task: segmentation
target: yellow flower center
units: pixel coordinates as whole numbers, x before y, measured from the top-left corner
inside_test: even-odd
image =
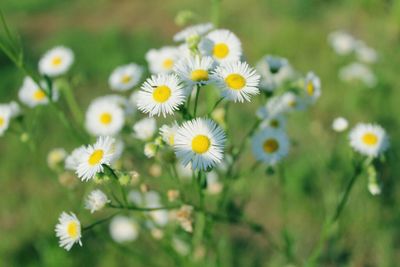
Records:
[[[171,94],[171,90],[168,86],[162,85],[157,87],[156,87],[153,92],[153,98],[156,102],[160,103],[164,103],[165,102],[170,98]]]
[[[219,59],[222,59],[226,57],[229,53],[229,47],[224,43],[217,43],[219,44],[215,44],[213,48],[213,56]]]
[[[72,238],[75,239],[79,237],[79,229],[80,231],[78,223],[74,221],[72,221],[68,223],[67,228],[67,233],[71,239]]]
[[[175,135],[171,134],[168,139],[169,140],[169,144],[172,145],[174,145],[174,136]]]
[[[107,125],[111,123],[112,121],[112,115],[110,113],[106,112],[104,114],[103,112],[100,116],[100,122],[103,124]]]
[[[2,117],[0,117],[0,127],[4,125],[5,121],[6,120]]]
[[[125,84],[129,83],[132,79],[133,78],[129,75],[123,75],[121,79],[121,81],[124,85]]]
[[[267,139],[263,144],[263,150],[267,153],[272,153],[276,152],[279,148],[279,143],[274,139]]]
[[[292,100],[288,102],[289,107],[295,108],[297,104],[296,100]]]
[[[34,100],[38,101],[43,100],[46,96],[46,95],[43,90],[39,89],[38,90],[37,89],[33,95]]]
[[[378,139],[377,135],[376,135],[373,133],[366,133],[362,138],[362,140],[366,145],[373,146],[377,144],[378,143]]]
[[[315,89],[313,84],[312,82],[308,82],[306,88],[307,92],[310,96],[314,95],[314,93]]]
[[[98,164],[102,160],[104,153],[104,151],[100,149],[96,150],[90,155],[90,156],[88,160],[89,165],[93,166],[94,165]]]
[[[174,61],[170,58],[168,58],[164,60],[162,64],[163,68],[169,70],[170,68],[171,70],[174,64]]]
[[[195,153],[200,154],[207,152],[211,144],[210,140],[207,136],[203,135],[196,135],[192,140],[192,149]]]
[[[207,71],[202,69],[198,69],[191,72],[191,79],[194,81],[207,81],[209,79]]]
[[[274,119],[270,121],[270,126],[274,128],[278,128],[279,126],[279,121],[275,119]]]
[[[242,75],[238,74],[230,74],[225,78],[225,82],[229,88],[236,90],[240,90],[246,85],[246,81],[244,77]]]
[[[55,66],[59,66],[62,62],[62,58],[59,56],[57,56],[53,58],[52,61],[52,65]]]

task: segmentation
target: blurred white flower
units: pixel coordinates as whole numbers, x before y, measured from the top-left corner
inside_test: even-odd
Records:
[[[347,55],[353,52],[355,48],[357,40],[351,35],[348,33],[344,31],[338,30],[340,31],[335,31],[329,34],[328,39],[328,41],[334,50],[338,55]]]
[[[157,129],[156,120],[153,118],[145,118],[141,120],[140,120],[133,125],[133,129],[134,135],[137,138],[141,140],[146,141],[152,138],[154,135]]]
[[[43,55],[39,62],[39,72],[48,76],[53,77],[61,75],[66,73],[70,68],[74,61],[74,56],[73,51],[69,48],[63,46],[59,46],[50,50]]]
[[[104,192],[98,189],[97,189],[90,192],[85,201],[85,208],[89,210],[90,210],[91,213],[93,213],[102,209],[103,209],[106,204],[110,202],[110,201]]]
[[[120,243],[130,242],[136,240],[139,234],[139,227],[138,225],[132,218],[120,215],[116,216],[111,220],[109,228],[111,237],[115,242]]]
[[[180,49],[176,47],[167,46],[159,49],[152,49],[147,52],[145,57],[149,65],[150,72],[154,74],[164,73],[168,73],[172,72],[174,66],[181,57],[181,53]]]
[[[2,136],[7,129],[8,129],[11,116],[11,109],[7,106],[3,106],[5,105],[1,106],[0,107],[0,136]]]
[[[348,127],[349,123],[348,123],[347,119],[346,119],[342,117],[339,117],[334,119],[332,125],[332,129],[337,132],[341,132],[345,131]]]
[[[356,55],[358,59],[359,60],[366,63],[376,63],[378,59],[378,55],[375,49],[372,48],[367,46],[364,42],[360,41],[358,41],[355,48]]]
[[[205,34],[214,28],[214,25],[211,23],[205,23],[201,24],[193,25],[187,27],[174,35],[172,39],[176,42],[186,41],[189,37],[194,36],[201,36]]]
[[[83,146],[76,148],[66,157],[65,162],[65,169],[74,171],[78,168],[80,160],[82,156],[85,152],[85,147]]]
[[[47,163],[50,169],[51,169],[55,170],[57,166],[61,164],[65,159],[67,156],[67,152],[62,148],[54,148],[48,153],[47,158]]]
[[[179,126],[176,121],[171,125],[163,125],[160,129],[160,133],[165,143],[166,143],[171,146],[175,145],[174,144],[175,136]]]
[[[266,55],[257,63],[256,70],[260,74],[261,78],[260,83],[260,89],[264,91],[272,92],[277,88],[281,86],[287,81],[291,79],[296,75],[292,67],[286,58],[278,57],[279,56]]]
[[[147,158],[151,158],[155,156],[156,154],[157,149],[157,145],[153,142],[147,142],[146,144],[145,142],[144,150],[144,154]]]
[[[50,101],[49,100],[45,92],[42,88],[46,85],[45,84],[44,82],[40,85],[43,87],[41,87],[34,82],[32,78],[28,77],[25,77],[22,85],[20,89],[18,94],[20,101],[29,107],[33,108],[34,107],[38,105],[42,105],[46,104]],[[52,91],[52,100],[55,101],[57,100],[59,96],[58,90],[55,86]]]
[[[115,69],[114,69],[109,78],[109,84],[112,90],[119,91],[126,91],[130,89],[131,89],[138,84],[140,80],[143,73],[143,68],[135,63],[131,63],[126,65],[120,66]]]
[[[339,78],[344,81],[350,82],[351,81],[359,81],[363,82],[366,86],[371,88],[372,87],[376,86],[377,82],[376,76],[368,66],[364,64],[356,62],[354,62],[342,68],[339,71]]]

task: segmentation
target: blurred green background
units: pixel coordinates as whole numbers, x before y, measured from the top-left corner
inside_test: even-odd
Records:
[[[329,128],[334,117],[346,116],[352,125],[359,121],[380,123],[391,136],[391,154],[383,176],[385,186],[382,195],[375,197],[368,194],[366,176],[358,181],[339,225],[337,238],[330,240],[323,258],[324,266],[364,266],[389,267],[400,266],[400,195],[397,181],[400,168],[395,155],[400,148],[399,138],[400,86],[398,71],[400,62],[400,1],[391,0],[221,0],[221,27],[230,29],[241,38],[247,59],[253,66],[263,54],[275,54],[287,57],[295,68],[304,73],[312,69],[322,78],[323,94],[317,105],[309,111],[291,116],[289,123],[289,134],[295,143],[289,157],[284,163],[288,206],[287,222],[292,242],[291,251],[301,259],[306,258],[315,244],[325,215],[331,213],[346,180],[351,174],[350,153],[345,135],[339,136]],[[158,0],[145,1],[141,0],[1,0],[0,6],[12,28],[20,33],[28,63],[34,66],[41,54],[53,46],[61,44],[71,47],[76,54],[76,62],[72,71],[79,86],[75,90],[80,104],[85,109],[93,97],[110,93],[107,84],[108,75],[115,66],[133,61],[145,66],[144,54],[147,50],[172,43],[172,35],[180,29],[173,22],[179,10],[192,10],[200,16],[200,21],[209,21],[211,8],[210,1]],[[59,184],[56,174],[49,170],[46,163],[47,152],[53,147],[63,147],[69,150],[79,145],[63,128],[49,108],[43,106],[27,115],[32,121],[40,112],[39,121],[32,122],[33,138],[39,145],[34,152],[20,142],[19,136],[8,133],[0,139],[0,266],[143,266],[140,261],[113,244],[108,237],[99,238],[101,228],[84,239],[84,248],[75,248],[70,253],[59,248],[54,233],[54,226],[61,211],[82,209],[83,188],[79,188],[72,192]],[[338,78],[338,69],[352,59],[336,56],[327,43],[327,33],[338,29],[345,29],[378,51],[380,60],[372,67],[379,81],[375,89],[368,89],[359,84],[342,83]],[[281,188],[275,176],[260,172],[249,177],[247,190],[251,190],[252,199],[246,210],[250,217],[266,226],[277,239],[281,237],[282,223],[280,200]],[[229,244],[232,252],[224,266],[283,266],[281,257],[273,253],[263,241],[233,228]],[[4,55],[0,53],[0,103],[16,99],[23,76]],[[249,126],[246,119],[256,107],[248,103],[229,125],[233,132]],[[159,266],[170,266],[157,246],[147,246],[150,257],[160,257]],[[139,240],[129,245],[133,251],[144,246]],[[86,213],[81,220],[90,222],[91,216]],[[247,153],[243,163],[252,156]]]

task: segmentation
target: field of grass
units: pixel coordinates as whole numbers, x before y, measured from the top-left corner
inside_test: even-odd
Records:
[[[230,232],[222,238],[220,245],[229,248],[218,266],[302,266],[301,262],[308,257],[318,240],[325,216],[332,213],[346,182],[352,176],[351,153],[346,135],[331,131],[331,124],[334,117],[345,116],[353,126],[358,122],[377,122],[385,128],[390,137],[390,149],[382,176],[384,186],[381,196],[372,196],[367,189],[367,179],[364,174],[358,180],[333,235],[325,245],[320,266],[395,267],[400,260],[400,198],[398,152],[400,148],[400,82],[398,71],[400,60],[400,5],[397,1],[381,0],[222,0],[221,5],[220,27],[232,30],[241,39],[247,60],[253,66],[264,54],[275,54],[288,58],[293,66],[304,74],[311,69],[321,77],[323,93],[317,104],[309,110],[289,116],[288,133],[294,144],[288,158],[280,165],[285,174],[284,184],[278,174],[266,174],[265,168],[251,174],[233,192],[251,196],[245,208],[248,217],[264,226],[276,240],[285,244],[285,253],[278,253],[261,237],[238,226],[224,227],[219,225],[213,234]],[[50,107],[44,106],[30,111],[26,117],[35,149],[21,142],[20,136],[9,132],[0,139],[0,266],[66,266],[149,266],[141,256],[152,258],[154,266],[174,266],[170,256],[146,233],[129,245],[119,246],[110,239],[107,225],[100,226],[87,234],[82,248],[76,247],[68,253],[59,247],[54,232],[54,226],[60,213],[65,210],[77,211],[82,221],[87,222],[103,218],[105,214],[91,215],[83,210],[82,201],[90,185],[85,183],[72,190],[60,185],[57,175],[46,166],[47,151],[55,147],[63,147],[69,151],[80,145],[62,125]],[[108,76],[115,66],[130,62],[146,65],[144,54],[150,49],[172,44],[172,35],[180,29],[173,21],[179,10],[191,10],[198,14],[201,22],[209,20],[211,10],[210,1],[158,0],[149,1],[109,0],[2,0],[0,5],[10,26],[20,34],[28,63],[34,66],[41,55],[49,48],[61,44],[71,47],[75,51],[76,60],[72,72],[78,102],[84,111],[94,97],[110,93],[107,82]],[[380,59],[372,68],[378,79],[378,85],[372,90],[357,83],[345,83],[338,78],[338,69],[353,59],[337,56],[328,45],[327,38],[329,32],[343,28],[376,49]],[[17,99],[24,75],[0,52],[0,103]],[[254,116],[257,103],[234,104],[229,123],[230,131],[239,143],[243,137],[243,129],[250,128],[248,116]],[[164,178],[143,178],[146,183],[153,184],[155,188],[163,188]],[[150,165],[142,159],[132,162],[132,168],[142,171]],[[245,167],[253,163],[251,152],[247,150],[240,163]],[[289,265],[291,258],[300,259],[295,261]]]

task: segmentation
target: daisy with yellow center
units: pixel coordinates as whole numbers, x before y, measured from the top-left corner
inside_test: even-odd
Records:
[[[173,146],[175,142],[175,136],[179,126],[178,125],[175,121],[172,125],[163,125],[160,129],[160,133],[165,143],[166,143],[171,146]]]
[[[350,140],[350,144],[354,150],[364,155],[371,157],[377,157],[389,148],[389,144],[388,138],[385,131],[381,126],[374,124],[367,124],[359,123],[352,129],[349,135]]]
[[[130,64],[117,67],[111,74],[109,78],[109,84],[112,90],[119,91],[126,91],[131,89],[138,84],[140,80],[143,73],[143,68],[138,65],[134,63],[130,63]]]
[[[222,29],[218,29],[213,31],[212,31],[205,36],[199,44],[199,48],[202,55],[209,56],[213,57],[216,62],[220,63],[236,61],[240,60],[242,53],[241,43],[235,34],[228,30]]]
[[[224,131],[213,121],[209,119],[204,119],[199,118],[185,122],[178,129],[174,139],[174,148],[177,156],[185,166],[191,163],[193,170],[199,169],[200,170],[206,170],[218,164],[223,158],[223,154],[226,137]]]
[[[230,63],[222,64],[217,67],[212,77],[212,79],[218,86],[221,90],[221,95],[225,98],[235,102],[239,102],[250,101],[250,96],[259,94],[259,89],[258,89],[260,77],[253,68],[250,67],[247,63],[243,62],[228,62]]]
[[[0,108],[0,136],[2,136],[6,130],[7,130],[9,126],[9,122],[11,117],[11,110],[8,106],[4,105],[1,105]]]
[[[76,172],[78,176],[81,180],[86,181],[93,178],[97,173],[103,172],[103,164],[108,165],[114,160],[115,146],[115,139],[108,137],[102,137],[102,136],[97,139],[96,144],[85,147],[85,150],[81,152],[77,167]]]
[[[166,46],[168,47],[163,47],[159,49],[152,49],[148,51],[146,55],[146,59],[149,65],[150,72],[154,74],[165,73],[171,73],[175,64],[176,64],[180,57],[180,53],[181,53],[180,49],[176,47]]]
[[[191,55],[184,58],[177,63],[174,69],[175,73],[178,75],[185,84],[186,89],[186,93],[189,95],[193,88],[197,85],[204,85],[209,83],[210,77],[210,72],[212,71],[214,64],[214,60],[210,57],[191,56]]]
[[[86,113],[86,117],[85,122],[86,128],[89,133],[96,136],[114,136],[120,132],[123,126],[125,121],[125,117],[124,110],[114,101],[108,101],[101,99],[97,100],[94,100],[90,105]]]
[[[70,68],[74,61],[74,55],[72,50],[66,47],[60,46],[52,49],[47,52],[42,57],[39,62],[39,69],[40,73],[48,76],[53,77],[65,74]]]
[[[59,239],[59,246],[69,251],[76,242],[82,247],[81,236],[81,226],[80,222],[74,213],[71,212],[70,214],[63,212],[59,218],[59,223],[55,226],[56,235]]]
[[[50,101],[49,100],[45,92],[42,88],[46,85],[45,82],[41,83],[41,86],[37,85],[30,77],[25,77],[23,84],[20,89],[19,92],[19,98],[21,102],[32,108],[38,105],[42,105],[46,104]],[[57,88],[53,86],[53,91],[52,93],[53,101],[57,100],[59,95],[58,90]]]
[[[145,113],[147,113],[151,116],[159,116],[162,114],[165,118],[167,114],[172,114],[185,101],[185,96],[182,84],[178,77],[174,74],[159,74],[150,78],[142,85],[141,90],[138,95],[138,109]]]
[[[306,77],[305,80],[305,88],[306,96],[309,101],[309,102],[313,103],[320,97],[321,93],[321,83],[319,77],[312,72],[309,72]]]
[[[289,148],[289,141],[286,134],[283,130],[279,129],[271,128],[264,128],[253,137],[252,142],[252,147],[253,153],[256,159],[270,165],[273,165],[277,163],[284,157],[288,154]]]

